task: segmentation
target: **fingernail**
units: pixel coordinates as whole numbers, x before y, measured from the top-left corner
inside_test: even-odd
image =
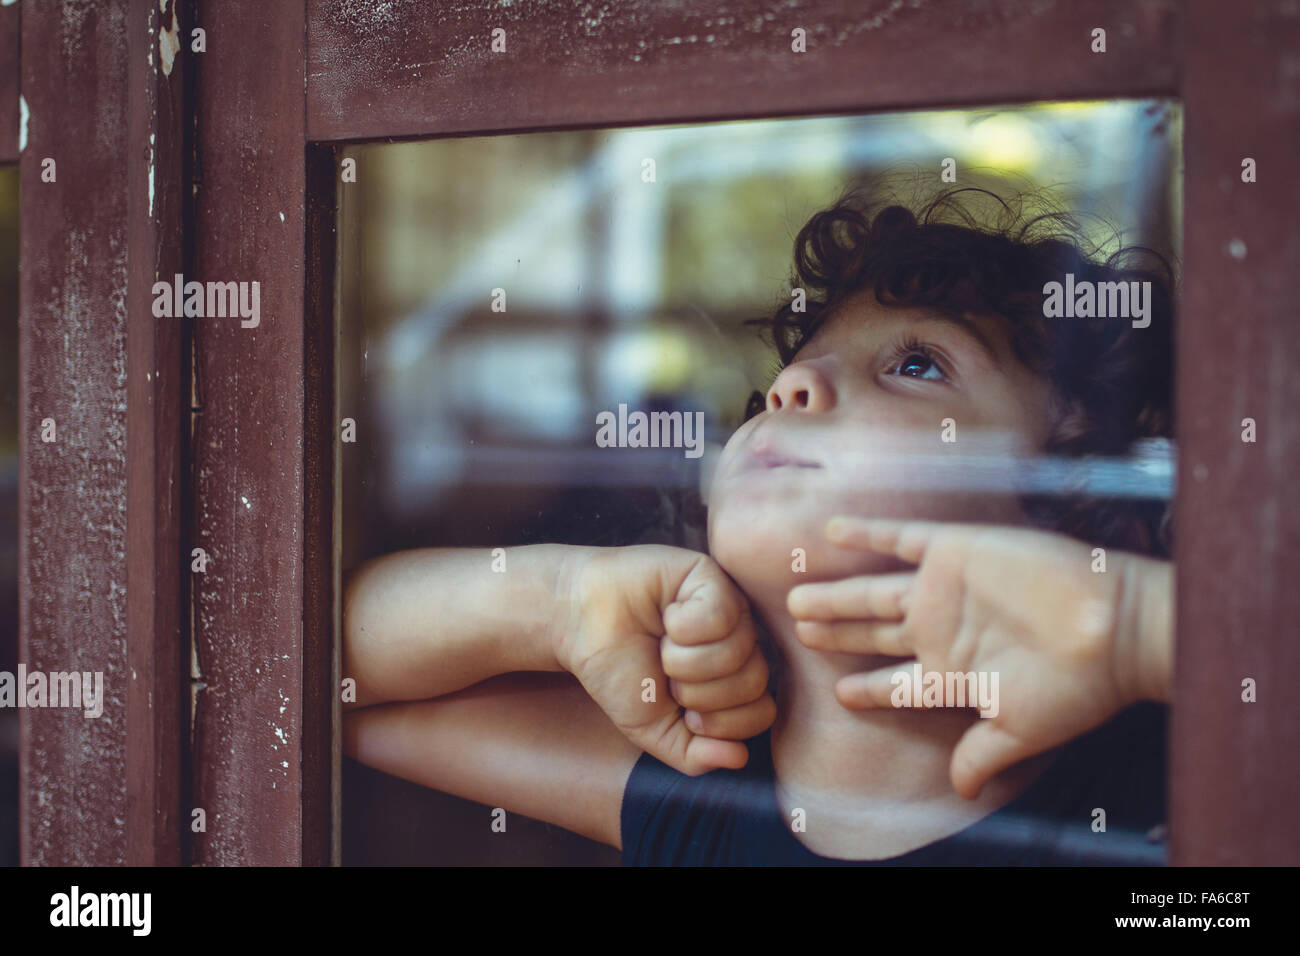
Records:
[[[834,541],[842,540],[850,534],[856,524],[855,519],[843,516],[837,516],[829,520],[826,527],[826,535],[829,540]]]
[[[702,716],[696,711],[688,709],[685,713],[685,721],[689,729],[697,733],[702,732],[703,728]]]

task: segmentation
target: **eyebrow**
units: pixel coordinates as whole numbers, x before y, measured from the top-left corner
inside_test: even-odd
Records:
[[[963,314],[938,308],[924,309],[924,315],[916,321],[935,321],[953,325],[962,330],[984,350],[994,365],[1001,367],[1001,361],[995,349],[988,339],[972,321]]]

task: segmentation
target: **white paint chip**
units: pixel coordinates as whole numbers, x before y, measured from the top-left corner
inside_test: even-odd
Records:
[[[286,221],[284,212],[280,212],[279,217],[282,222]]]
[[[24,97],[20,93],[19,100],[19,149],[20,153],[25,149],[28,137],[28,127],[30,115],[29,110]]]
[[[175,6],[172,8],[172,21],[170,29],[164,29],[159,31],[159,44],[161,63],[164,75],[169,77],[173,68],[175,56],[180,51],[179,27],[177,23]]]

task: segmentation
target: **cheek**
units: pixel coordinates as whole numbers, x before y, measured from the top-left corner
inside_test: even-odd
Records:
[[[1022,466],[1016,460],[1026,452],[1033,453],[1034,440],[1024,422],[1009,423],[1013,416],[1004,415],[996,426],[958,412],[952,441],[944,440],[944,416],[935,408],[900,402],[900,407],[846,418],[835,432],[814,430],[806,444],[795,449],[825,464],[824,469],[735,474],[731,466],[743,455],[744,441],[754,422],[740,429],[723,451],[708,499],[710,553],[746,590],[895,569],[898,561],[830,546],[823,537],[827,521],[838,515],[878,518],[1015,525],[1027,522],[1019,500],[1012,490]],[[888,428],[871,425],[885,418],[891,422]],[[802,560],[804,572],[794,569]]]

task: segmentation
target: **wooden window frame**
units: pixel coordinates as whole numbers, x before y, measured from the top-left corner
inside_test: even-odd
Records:
[[[431,16],[394,19],[387,6],[245,1],[104,0],[74,24],[50,4],[0,6],[0,47],[19,68],[0,71],[0,160],[21,163],[20,446],[20,661],[106,672],[108,721],[52,710],[21,712],[21,858],[27,864],[326,864],[339,862],[338,485],[334,239],[339,146],[373,140],[1073,99],[1167,96],[1181,100],[1185,119],[1184,253],[1178,341],[1177,658],[1169,760],[1171,863],[1290,865],[1299,861],[1300,723],[1280,682],[1299,670],[1300,510],[1285,503],[1299,454],[1300,336],[1289,328],[1288,306],[1300,299],[1292,230],[1300,205],[1290,174],[1300,149],[1300,23],[1283,0],[1249,0],[1227,9],[1208,0],[1023,0],[888,4],[819,0],[794,13],[762,0],[684,10],[615,3],[607,17],[548,19],[531,6],[448,0]],[[151,284],[180,272],[188,278],[261,282],[261,325],[153,319]],[[30,113],[24,149],[13,134],[20,89]],[[40,183],[42,157],[58,159],[58,184]],[[807,30],[808,53],[790,53],[791,28]],[[41,420],[57,419],[59,442],[39,441]],[[190,572],[192,547],[210,553],[207,572]],[[1257,160],[1259,182],[1241,183],[1242,158]],[[1240,441],[1244,417],[1258,422],[1258,444]],[[507,53],[489,51],[491,30],[506,29]],[[206,30],[207,51],[190,52],[191,27]],[[1243,704],[1238,684],[1256,679],[1258,702]],[[1093,28],[1107,30],[1107,52],[1090,52]],[[205,810],[206,831],[192,832],[192,809]]]

